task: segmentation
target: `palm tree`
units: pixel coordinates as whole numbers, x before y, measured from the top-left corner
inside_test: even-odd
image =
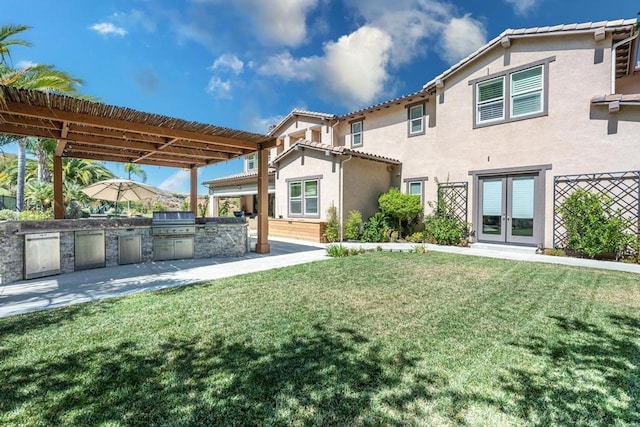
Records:
[[[114,175],[102,162],[83,159],[71,158],[65,158],[63,162],[63,173],[65,180],[80,185],[81,187],[85,187],[95,182],[113,178]]]
[[[30,28],[26,26],[19,26],[5,25],[0,28],[0,84],[25,89],[64,94],[74,96],[79,96],[78,87],[83,81],[63,71],[58,70],[52,65],[39,64],[20,69],[15,69],[7,65],[7,59],[10,55],[10,46],[31,46],[27,42],[13,37]],[[24,210],[25,166],[27,139],[21,138],[17,140],[18,146],[18,177],[16,197],[17,210]],[[4,102],[3,94],[1,94],[0,102]],[[40,141],[32,143],[39,145]]]
[[[124,165],[124,170],[128,175],[128,179],[131,180],[132,175],[139,176],[137,177],[141,178],[142,182],[146,182],[147,176],[146,172],[145,172],[139,164],[135,163],[127,163],[125,164]]]

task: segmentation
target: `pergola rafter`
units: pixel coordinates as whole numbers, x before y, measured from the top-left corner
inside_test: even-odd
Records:
[[[196,198],[197,168],[238,157],[256,151],[265,155],[267,149],[275,146],[277,140],[268,136],[154,114],[146,113],[123,107],[118,107],[56,94],[0,86],[5,101],[0,101],[0,133],[56,139],[57,143],[54,160],[54,174],[55,218],[63,218],[61,175],[61,157],[69,157],[146,165],[174,167],[191,170],[191,192],[190,197],[192,210],[197,214]],[[260,210],[258,224],[258,251],[268,251],[267,234],[267,210]],[[261,207],[267,205],[267,190],[259,195]],[[268,176],[267,166],[260,162],[259,173]]]

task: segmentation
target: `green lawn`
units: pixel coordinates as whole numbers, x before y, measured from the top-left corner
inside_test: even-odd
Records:
[[[640,425],[640,276],[630,274],[442,254],[372,253],[133,296],[0,320],[0,425],[470,425],[562,425],[577,426]]]

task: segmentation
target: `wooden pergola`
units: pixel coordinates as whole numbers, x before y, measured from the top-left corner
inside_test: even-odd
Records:
[[[197,215],[197,168],[258,151],[258,191],[259,205],[265,208],[268,204],[268,149],[276,145],[276,140],[272,137],[159,115],[55,94],[18,89],[0,85],[4,100],[0,99],[0,133],[56,139],[57,143],[53,165],[54,203],[54,217],[61,220],[64,216],[63,196],[62,157],[173,167],[190,170],[190,206]],[[269,253],[267,209],[260,209],[258,216],[258,234],[256,253]]]

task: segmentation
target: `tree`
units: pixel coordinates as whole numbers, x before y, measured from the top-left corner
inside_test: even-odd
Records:
[[[8,65],[7,60],[10,56],[10,47],[15,46],[31,46],[28,42],[14,37],[30,28],[26,26],[5,25],[0,28],[0,84],[13,87],[30,90],[35,90],[76,96],[80,95],[78,88],[83,81],[63,71],[57,70],[53,65],[39,64],[20,69],[15,69]],[[16,196],[17,210],[24,210],[24,195],[27,139],[21,138],[16,141],[18,145],[18,176]],[[3,95],[0,102],[4,102]]]
[[[138,176],[142,181],[142,182],[146,182],[147,176],[146,172],[144,171],[140,165],[141,164],[133,163],[127,163],[125,164],[124,165],[124,170],[127,174],[129,180],[131,180],[132,175]]]

